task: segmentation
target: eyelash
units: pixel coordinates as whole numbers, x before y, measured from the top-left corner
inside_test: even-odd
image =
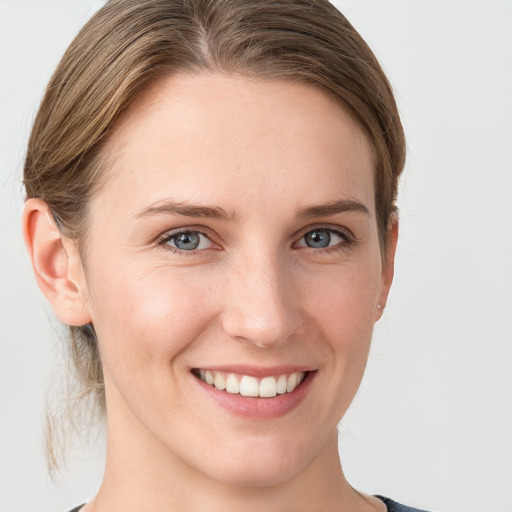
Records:
[[[306,249],[311,249],[317,254],[347,250],[356,242],[354,235],[347,230],[346,231],[327,226],[318,225],[311,228],[304,232],[297,242],[294,242],[293,247],[301,250]],[[173,253],[186,256],[194,256],[204,251],[204,249],[186,251],[169,245],[170,241],[176,238],[181,234],[185,234],[189,233],[202,235],[208,239],[211,243],[215,243],[211,241],[212,234],[203,228],[199,229],[188,228],[165,233],[157,239],[157,244]],[[310,233],[315,231],[326,231],[331,234],[339,236],[343,241],[335,245],[324,248],[313,248],[305,246],[296,247],[297,243]]]
[[[350,233],[348,229],[344,230],[339,229],[328,226],[319,225],[312,228],[303,233],[299,240],[293,244],[294,246],[309,234],[315,231],[325,231],[332,235],[333,233],[343,240],[335,245],[324,248],[314,248],[307,246],[300,246],[299,249],[308,249],[313,250],[315,254],[319,254],[335,252],[343,250],[347,250],[352,246],[353,246],[356,240],[352,233]]]
[[[214,243],[211,239],[213,235],[209,232],[203,228],[201,229],[188,228],[165,233],[157,239],[157,244],[165,249],[170,251],[173,253],[186,256],[192,256],[201,253],[205,249],[185,251],[187,250],[181,250],[178,248],[170,246],[168,243],[172,240],[176,238],[181,234],[196,234],[202,235],[208,239],[210,243]]]

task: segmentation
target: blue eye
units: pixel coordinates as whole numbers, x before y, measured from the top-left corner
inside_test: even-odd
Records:
[[[335,246],[343,242],[348,243],[348,237],[341,233],[335,230],[326,228],[317,228],[306,233],[299,241],[298,246],[316,249],[322,249]]]
[[[172,234],[166,237],[162,242],[163,243],[181,251],[192,251],[210,248],[213,243],[203,234],[196,231],[184,231],[178,233]]]

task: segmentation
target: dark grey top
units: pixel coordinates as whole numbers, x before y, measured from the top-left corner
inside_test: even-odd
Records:
[[[427,511],[406,506],[398,503],[388,498],[381,496],[375,496],[386,504],[388,512],[427,512]],[[82,505],[71,510],[70,512],[78,512]]]
[[[375,496],[386,504],[388,512],[427,512],[427,511],[406,506],[396,502],[388,498],[381,496]]]

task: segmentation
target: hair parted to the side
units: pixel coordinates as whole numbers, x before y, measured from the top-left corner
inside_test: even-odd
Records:
[[[142,90],[163,76],[204,71],[241,74],[259,79],[277,79],[302,80],[319,87],[345,105],[364,130],[373,149],[375,162],[376,211],[382,253],[387,245],[389,220],[395,209],[398,179],[404,166],[405,154],[404,134],[391,88],[377,60],[363,39],[340,12],[326,0],[109,0],[82,29],[68,48],[51,79],[36,117],[28,145],[24,169],[24,180],[27,196],[41,198],[50,206],[56,224],[64,236],[76,241],[82,255],[86,260],[88,203],[101,184],[108,161],[105,146],[121,115],[127,112]],[[103,376],[94,328],[89,325],[70,328],[70,353],[81,390],[79,396],[91,399],[103,410],[104,406]],[[59,463],[51,438],[48,444],[50,466],[55,469]]]

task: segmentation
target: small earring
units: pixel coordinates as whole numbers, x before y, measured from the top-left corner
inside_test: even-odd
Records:
[[[377,304],[377,309],[382,310],[384,309],[382,305],[381,304]]]

